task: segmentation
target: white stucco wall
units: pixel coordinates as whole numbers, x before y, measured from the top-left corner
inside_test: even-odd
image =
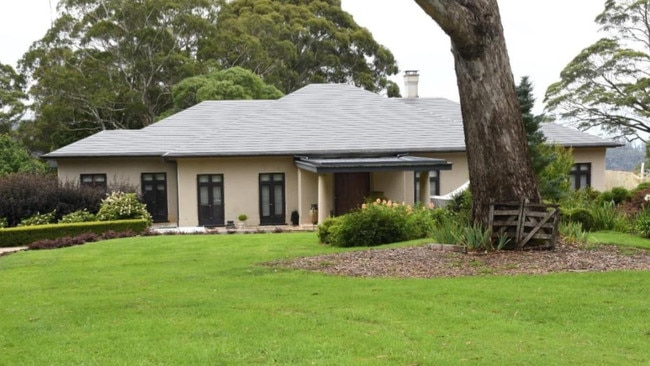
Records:
[[[108,188],[123,185],[127,185],[135,187],[138,192],[141,192],[141,173],[166,173],[167,187],[168,221],[172,222],[176,222],[177,218],[177,191],[176,166],[174,162],[165,162],[160,158],[132,158],[99,158],[77,159],[57,159],[59,180],[63,182],[70,182],[78,184],[81,174],[106,174]]]

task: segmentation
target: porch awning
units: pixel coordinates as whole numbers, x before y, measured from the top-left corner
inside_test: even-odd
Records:
[[[302,157],[296,158],[295,163],[298,168],[315,173],[343,173],[385,171],[420,171],[443,170],[451,170],[452,164],[442,159],[431,158],[412,156],[387,156],[383,157],[367,157],[345,158],[320,158]]]

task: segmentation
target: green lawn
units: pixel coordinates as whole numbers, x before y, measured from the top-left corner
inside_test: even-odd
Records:
[[[0,258],[0,365],[439,365],[650,365],[650,312],[648,306],[650,272],[580,273],[537,276],[454,278],[450,279],[368,279],[336,277],[257,265],[275,259],[339,251],[319,245],[314,233],[282,234],[199,236],[167,236],[121,239],[56,250],[23,252]]]
[[[636,235],[617,232],[611,231],[601,231],[599,232],[589,233],[588,238],[589,242],[595,244],[611,244],[641,248],[650,249],[650,239],[643,238]]]

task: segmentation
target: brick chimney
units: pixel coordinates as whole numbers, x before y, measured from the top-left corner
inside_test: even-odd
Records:
[[[404,74],[405,90],[405,98],[419,98],[418,91],[418,87],[419,77],[418,70],[406,70]]]

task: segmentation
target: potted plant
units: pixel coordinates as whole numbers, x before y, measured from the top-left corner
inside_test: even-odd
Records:
[[[240,229],[244,227],[245,225],[245,221],[247,220],[248,216],[245,214],[240,214],[238,217]]]

